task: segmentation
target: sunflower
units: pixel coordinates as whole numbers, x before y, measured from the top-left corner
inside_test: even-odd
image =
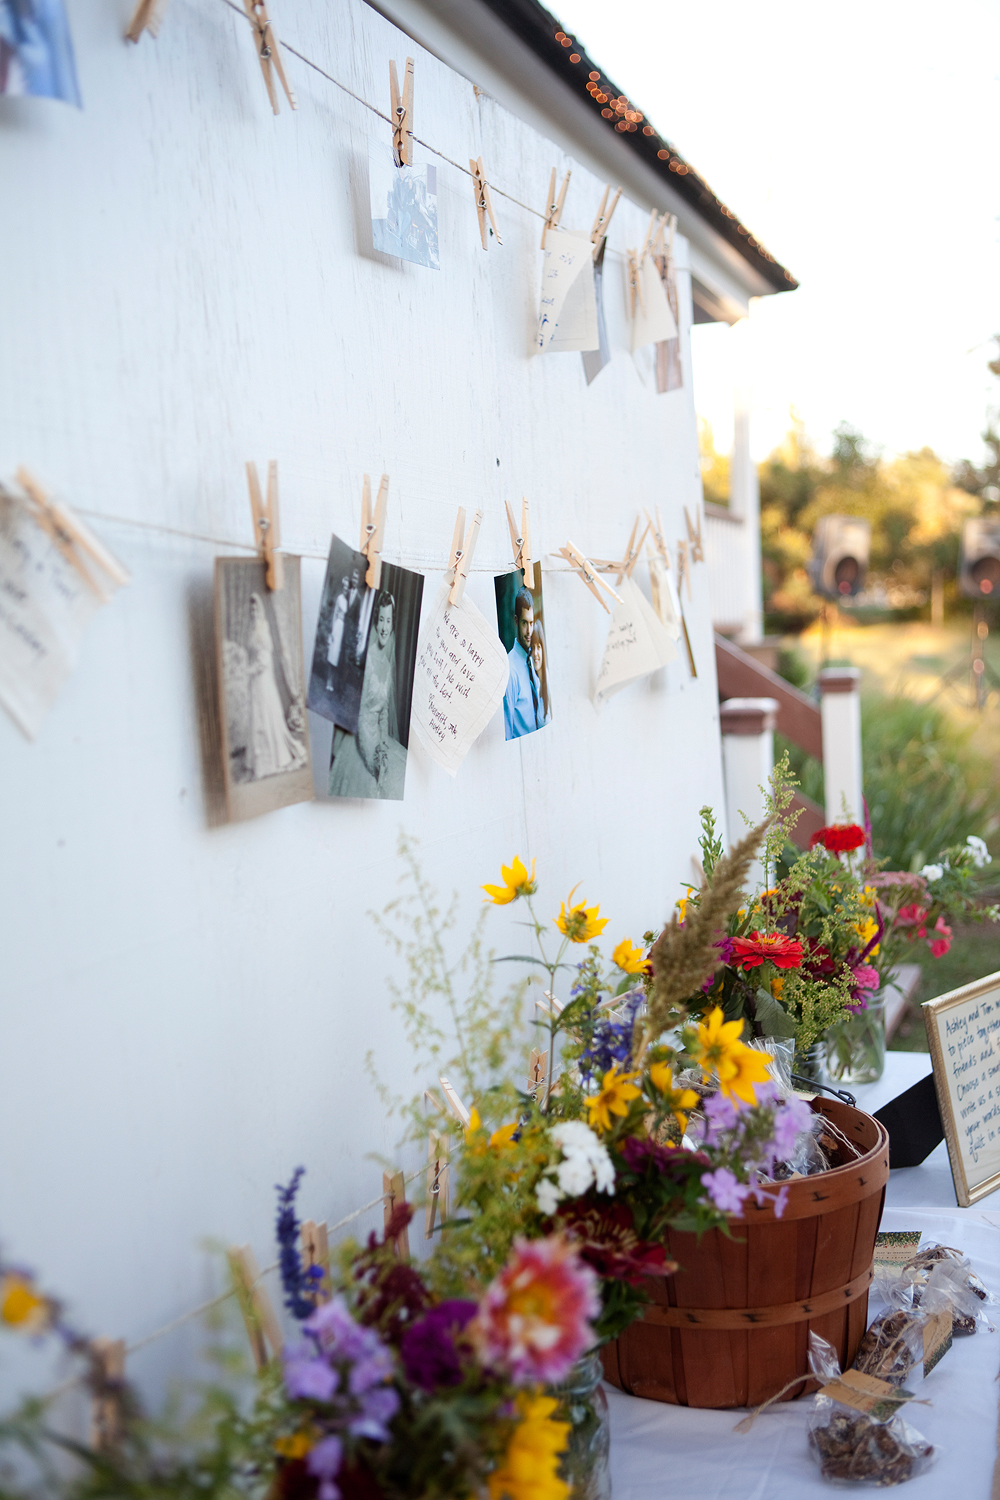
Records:
[[[510,903],[520,896],[529,896],[535,893],[537,886],[535,880],[535,859],[533,859],[530,877],[526,868],[519,856],[514,856],[510,867],[502,866],[501,873],[503,884],[499,886],[487,884],[481,887],[487,894],[487,899],[495,904],[501,905]]]
[[[621,1074],[616,1065],[604,1074],[601,1090],[596,1095],[586,1098],[584,1102],[590,1114],[589,1124],[592,1130],[596,1125],[604,1131],[610,1131],[613,1125],[612,1115],[624,1117],[628,1112],[630,1102],[640,1096],[641,1090],[632,1082],[640,1075],[635,1072]]]

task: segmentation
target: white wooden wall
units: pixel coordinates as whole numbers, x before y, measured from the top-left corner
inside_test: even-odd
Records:
[[[553,726],[511,745],[497,716],[454,783],[411,745],[405,803],[307,803],[240,826],[218,826],[206,788],[198,730],[214,546],[105,521],[92,524],[132,570],[133,582],[92,625],[80,666],[33,745],[0,713],[0,894],[3,1081],[0,1093],[0,1231],[6,1252],[39,1269],[91,1331],[136,1338],[201,1299],[208,1283],[201,1236],[253,1242],[262,1261],[271,1257],[272,1184],[306,1163],[305,1213],[332,1220],[379,1192],[381,1174],[366,1153],[392,1152],[395,1135],[362,1073],[369,1047],[392,1084],[412,1086],[385,989],[391,962],[365,915],[395,894],[397,830],[419,837],[425,871],[474,918],[481,885],[515,852],[538,856],[542,908],[553,912],[574,883],[611,918],[608,938],[633,937],[665,915],[691,870],[700,804],[723,802],[706,568],[696,566],[689,618],[700,678],[681,660],[597,713],[590,702],[608,619],[574,575],[545,573]],[[4,309],[0,342],[0,473],[24,463],[79,508],[222,538],[250,539],[244,460],[279,460],[285,547],[302,552],[307,659],[330,532],[357,537],[362,472],[392,476],[385,556],[429,572],[432,597],[459,503],[486,511],[469,596],[493,613],[492,573],[511,562],[502,501],[531,497],[536,550],[554,550],[569,537],[598,556],[619,551],[638,507],[659,503],[672,538],[701,498],[692,389],[658,397],[629,355],[620,251],[641,241],[647,215],[623,201],[611,230],[606,305],[615,359],[588,389],[578,355],[531,357],[539,278],[539,220],[497,195],[504,247],[481,251],[469,177],[417,147],[438,169],[442,270],[437,274],[372,252],[367,190],[367,140],[389,127],[292,56],[285,58],[300,109],[272,118],[246,23],[220,0],[170,0],[160,37],[131,48],[120,39],[132,0],[68,0],[85,111],[39,100],[0,100]],[[493,182],[540,207],[558,151],[356,0],[273,0],[276,23],[289,41],[364,98],[388,108],[388,58],[416,54],[416,133],[457,162],[482,153]],[[603,184],[575,168],[563,222],[589,230]],[[135,1361],[141,1379],[183,1356],[170,1340]],[[516,908],[491,922],[498,950],[517,951]],[[682,276],[686,368],[691,299]]]

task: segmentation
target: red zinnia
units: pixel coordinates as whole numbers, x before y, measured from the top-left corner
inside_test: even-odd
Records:
[[[860,847],[865,841],[865,834],[863,828],[856,824],[846,824],[842,825],[832,825],[821,828],[810,837],[810,849],[820,842],[828,851],[837,853],[850,852]]]
[[[745,970],[762,965],[767,960],[780,969],[795,969],[801,966],[803,958],[803,946],[799,940],[791,938],[780,932],[770,933],[753,932],[746,938],[735,938],[731,940],[732,952],[732,962]]]

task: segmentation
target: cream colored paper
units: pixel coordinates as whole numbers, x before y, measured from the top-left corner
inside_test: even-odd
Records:
[[[597,313],[593,277],[592,246],[588,236],[557,228],[548,230],[543,257],[541,301],[536,344],[539,352],[591,349],[598,347]],[[586,270],[582,285],[571,298],[576,283]]]
[[[83,634],[102,601],[31,513],[16,497],[0,487],[0,701],[27,737],[36,738],[47,713],[78,660]],[[89,556],[83,560],[88,570],[109,597],[116,585]]]
[[[676,659],[678,653],[674,642],[635,582],[630,578],[625,578],[615,587],[622,600],[616,607],[613,614],[597,684],[594,701],[599,706],[613,695],[634,682]]]
[[[678,337],[677,327],[655,259],[648,254],[639,270],[639,275],[642,297],[636,299],[635,316],[633,320],[631,349],[633,354],[646,345]]]
[[[496,631],[466,595],[458,608],[448,605],[449,581],[444,582],[421,626],[414,680],[410,726],[427,753],[453,777],[467,753],[502,703],[508,679],[508,659]]]
[[[681,633],[681,607],[670,571],[662,557],[655,555],[649,558],[651,592],[654,610],[672,640],[677,642]]]

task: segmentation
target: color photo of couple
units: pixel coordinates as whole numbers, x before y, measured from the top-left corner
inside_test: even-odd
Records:
[[[495,577],[498,630],[508,654],[508,683],[503,702],[505,738],[510,740],[532,733],[548,724],[551,719],[551,705],[547,676],[547,654],[544,630],[540,566],[536,563],[536,587],[533,591],[525,587],[520,569]]]

